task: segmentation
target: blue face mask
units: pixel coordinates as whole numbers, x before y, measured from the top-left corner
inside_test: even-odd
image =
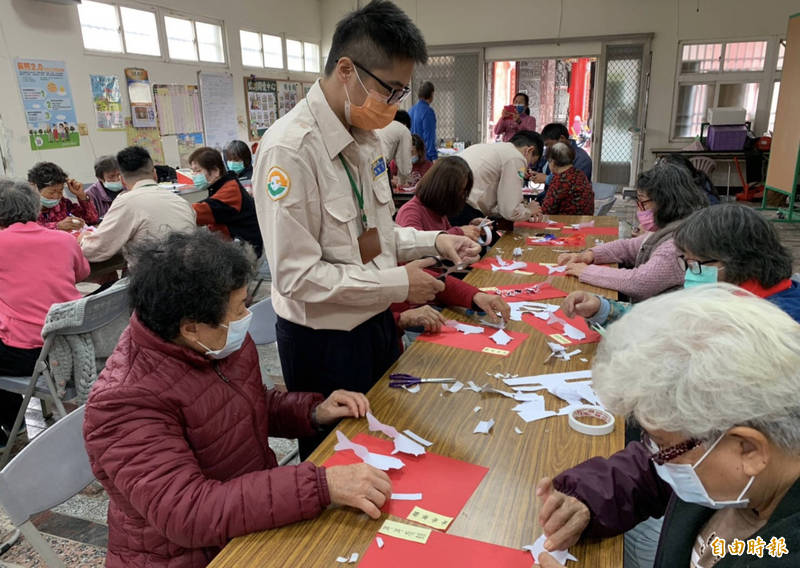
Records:
[[[116,181],[118,182],[103,182],[104,187],[108,190],[115,193],[120,191],[123,189],[123,185],[121,181]]]
[[[523,114],[525,109],[525,106],[523,105],[515,105],[516,110],[519,114]]]
[[[49,209],[54,207],[60,203],[60,199],[49,199],[42,197],[40,197],[40,201],[42,206]]]
[[[411,162],[412,164],[416,164],[419,160],[419,157],[415,155],[411,157]]]
[[[206,177],[203,173],[198,173],[193,175],[193,182],[196,187],[200,189],[205,189],[208,185],[208,181]]]
[[[245,168],[243,162],[239,161],[227,161],[227,166],[228,170],[232,171],[238,174],[242,172]]]
[[[705,284],[709,284],[718,282],[718,268],[714,266],[704,265],[700,275],[692,273],[690,269],[687,268],[685,275],[685,279],[684,288],[689,288]]]

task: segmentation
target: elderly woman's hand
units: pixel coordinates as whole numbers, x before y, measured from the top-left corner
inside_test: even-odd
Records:
[[[501,317],[503,322],[508,322],[510,318],[510,306],[498,295],[479,292],[473,298],[473,303],[482,311],[486,313],[487,320],[493,323],[500,323]]]
[[[592,317],[597,313],[601,306],[600,298],[593,294],[583,291],[577,291],[571,293],[562,301],[561,308],[565,315],[571,318],[577,315],[587,319]]]
[[[71,231],[78,230],[84,227],[85,223],[83,220],[77,217],[68,216],[61,221],[57,223],[57,228],[64,231]]]
[[[381,514],[380,509],[391,496],[391,481],[386,473],[364,463],[350,465],[330,467],[325,470],[330,498],[333,504],[350,506],[361,510],[374,519],[378,519]]]
[[[582,273],[588,266],[586,263],[579,262],[577,263],[572,263],[568,264],[566,269],[565,274],[570,276],[579,277]]]
[[[314,414],[317,424],[322,425],[327,425],[333,423],[342,418],[347,417],[351,417],[360,418],[365,416],[370,409],[369,403],[366,397],[360,393],[343,390],[336,390],[324,401],[315,408]]]
[[[561,253],[557,258],[558,265],[566,265],[576,263],[592,264],[594,260],[594,253],[590,250],[573,253]]]
[[[588,525],[591,518],[590,510],[583,502],[555,490],[551,478],[543,478],[537,485],[536,494],[543,502],[540,509],[538,521],[547,537],[544,546],[547,551],[564,550],[577,543],[581,535]]]
[[[537,172],[532,175],[531,179],[534,183],[541,184],[546,183],[547,177],[546,173]]]
[[[83,188],[83,184],[76,180],[70,178],[67,182],[68,187],[71,193],[73,193],[79,201],[88,201],[89,199],[85,192]]]

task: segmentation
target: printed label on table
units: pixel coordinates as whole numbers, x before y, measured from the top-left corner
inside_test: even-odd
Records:
[[[495,292],[497,291],[497,287],[483,287],[478,289],[482,290],[480,291],[487,292]]]
[[[520,275],[530,276],[533,275],[533,274],[534,273],[525,271],[519,270],[515,270],[514,273]]]
[[[431,529],[406,524],[387,519],[380,528],[378,532],[383,534],[410,541],[425,544],[430,536]]]
[[[549,337],[563,345],[571,344],[571,341],[567,338],[560,334],[553,334],[549,336]]]
[[[438,514],[415,506],[407,518],[414,521],[440,530],[445,531],[454,518]]]
[[[499,349],[490,347],[484,347],[482,350],[483,353],[492,354],[503,356],[507,356],[510,352],[506,350]]]

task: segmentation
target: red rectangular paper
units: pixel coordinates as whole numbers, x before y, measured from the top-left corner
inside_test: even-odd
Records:
[[[580,234],[574,234],[570,236],[558,237],[551,240],[543,241],[537,241],[537,237],[527,237],[527,244],[531,246],[560,246],[581,247],[585,246],[585,235],[578,233]]]
[[[520,301],[537,301],[549,299],[567,297],[567,293],[557,288],[546,282],[535,282],[531,283],[500,286],[493,289],[487,288],[483,288],[480,290],[490,293],[501,295],[507,302]],[[504,295],[497,292],[504,290],[520,290],[521,293],[514,295]],[[537,285],[539,292],[528,291],[526,290]]]
[[[582,340],[577,340],[567,337],[564,333],[563,325],[559,323],[549,324],[544,320],[540,319],[529,313],[523,313],[523,321],[550,337],[555,342],[567,345],[571,345],[600,342],[600,334],[590,328],[583,317],[568,318],[560,309],[554,313],[559,318],[565,321],[585,333],[586,337]],[[559,337],[552,337],[555,335]]]
[[[388,471],[394,493],[423,493],[422,501],[388,501],[381,510],[405,519],[415,506],[443,515],[455,518],[475,491],[488,471],[488,468],[432,453],[427,452],[419,457],[405,454],[394,454],[406,464],[402,469]],[[389,439],[380,439],[360,432],[351,441],[366,446],[370,452],[390,455],[394,448],[394,443]],[[336,451],[323,465],[328,467],[361,463],[360,459],[351,451]],[[425,437],[426,432],[417,433]]]
[[[374,538],[359,565],[363,568],[425,568],[429,567],[438,568],[449,566],[464,568],[484,568],[491,567],[514,568],[530,568],[533,561],[529,551],[515,549],[439,532],[433,529],[426,543],[421,544],[378,533],[384,542],[384,548],[379,548]]]
[[[619,232],[618,227],[587,227],[578,229],[568,228],[562,229],[561,234],[565,236],[570,235],[582,234],[583,235],[609,235],[618,236]]]
[[[538,222],[519,221],[514,223],[515,228],[544,229],[544,230],[549,229],[554,230],[563,228],[564,224],[557,222],[554,223]]]
[[[532,274],[547,275],[549,274],[548,268],[538,263],[530,262],[526,262],[526,267],[518,269],[520,271],[528,272]],[[478,262],[472,264],[471,267],[474,268],[486,270],[492,270],[492,266],[500,266],[500,265],[495,257],[490,258],[486,257]],[[502,259],[506,262],[515,262],[515,259]],[[501,271],[513,274],[515,271]]]
[[[499,345],[489,338],[499,330],[491,327],[485,327],[483,334],[465,334],[448,325],[443,325],[439,333],[424,333],[418,336],[417,340],[453,347],[502,356],[508,356],[527,338],[528,334],[506,330],[504,331],[514,339],[506,345]]]

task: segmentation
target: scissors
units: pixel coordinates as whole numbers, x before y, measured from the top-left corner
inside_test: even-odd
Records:
[[[434,259],[436,262],[432,265],[424,269],[440,273],[435,277],[441,281],[445,281],[446,277],[455,273],[461,273],[465,274],[469,272],[469,270],[464,268],[463,265],[458,265],[449,259],[445,259],[434,256],[424,256],[423,259],[430,258]]]
[[[403,373],[396,373],[390,375],[389,387],[396,388],[401,388],[408,387],[423,383],[440,383],[453,382],[457,379],[449,378],[432,378],[426,379]]]

